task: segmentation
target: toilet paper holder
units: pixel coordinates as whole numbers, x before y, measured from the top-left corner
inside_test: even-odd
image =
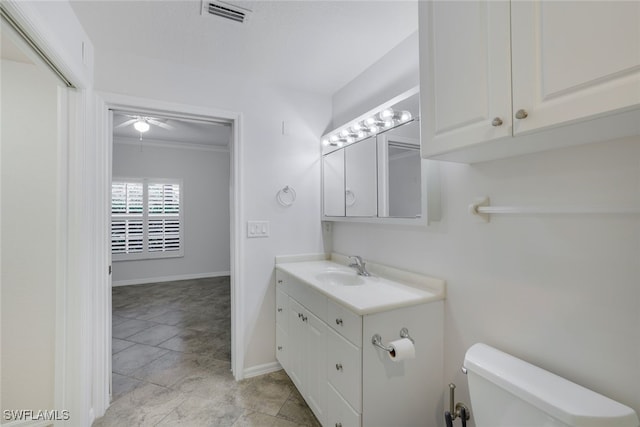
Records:
[[[373,345],[378,347],[388,352],[394,351],[391,346],[387,346],[383,344],[381,335],[376,333],[372,337],[371,341]],[[414,339],[410,336],[407,328],[403,327],[400,331],[400,337],[409,339],[412,343],[416,344],[415,343]]]

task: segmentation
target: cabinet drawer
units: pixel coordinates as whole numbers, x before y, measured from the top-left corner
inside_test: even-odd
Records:
[[[288,305],[288,301],[289,299],[286,293],[281,289],[276,286],[276,325],[282,327],[286,332],[287,328],[287,323],[288,315],[287,317]]]
[[[360,427],[360,414],[351,407],[330,384],[328,387],[328,404],[327,427]]]
[[[288,276],[287,291],[288,295],[317,316],[321,320],[326,323],[327,309],[327,297],[314,290],[309,286],[290,276]]]
[[[327,371],[329,381],[351,406],[361,412],[362,394],[362,364],[361,349],[352,344],[333,330],[329,330],[328,339]]]
[[[276,328],[276,357],[281,366],[286,370],[288,370],[288,359],[287,357],[289,352],[288,345],[288,336],[285,329],[278,325]]]
[[[361,347],[362,345],[362,317],[354,313],[342,306],[330,300],[328,301],[327,318],[327,323],[335,330],[356,346]]]

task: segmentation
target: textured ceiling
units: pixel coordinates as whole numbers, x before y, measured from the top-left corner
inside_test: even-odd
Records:
[[[138,55],[236,75],[241,75],[316,93],[333,94],[400,42],[417,30],[417,1],[231,1],[253,11],[246,23],[242,24],[209,15],[201,15],[201,0],[165,1],[90,1],[84,0],[71,3],[79,19],[95,45],[97,55],[106,52]]]

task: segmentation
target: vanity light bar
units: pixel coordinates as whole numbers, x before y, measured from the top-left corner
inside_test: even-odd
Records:
[[[352,121],[328,134],[322,140],[322,145],[327,146],[341,147],[346,144],[350,144],[375,135],[410,121],[413,119],[412,114],[408,111],[397,111],[391,108],[385,108],[363,119]]]

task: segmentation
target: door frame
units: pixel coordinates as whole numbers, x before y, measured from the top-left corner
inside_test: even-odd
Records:
[[[113,135],[111,110],[125,110],[181,118],[211,121],[228,121],[232,126],[232,137],[229,145],[230,161],[230,258],[231,284],[231,367],[235,380],[243,379],[244,353],[243,291],[242,260],[243,246],[241,225],[243,188],[240,171],[243,157],[242,144],[242,113],[205,107],[166,102],[158,100],[111,93],[100,92],[95,95],[97,158],[96,172],[98,176],[97,194],[98,202],[96,219],[101,223],[99,228],[101,259],[104,264],[104,271],[108,271],[110,264],[110,219],[108,214],[110,207],[110,189],[111,183]],[[94,310],[95,355],[94,366],[98,367],[95,392],[106,408],[110,401],[111,360],[111,276],[107,276],[105,280],[99,280]],[[99,212],[105,213],[102,217]]]

